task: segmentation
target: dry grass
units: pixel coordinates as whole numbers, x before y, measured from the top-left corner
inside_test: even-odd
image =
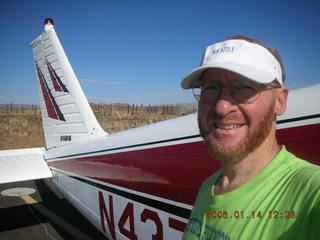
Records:
[[[0,114],[0,149],[10,149],[19,148],[36,147],[40,147],[45,146],[45,144],[40,113],[36,114],[30,113],[26,113],[22,114],[12,114],[6,115]]]
[[[10,113],[0,112],[0,149],[7,149],[39,147],[44,147],[45,143],[40,112],[35,113],[32,111],[26,111],[23,113]],[[125,111],[114,111],[111,115],[96,113],[97,120],[101,125],[103,129],[109,133],[112,133],[145,125],[180,116],[181,115],[159,114],[145,114],[140,113],[133,115],[129,114]]]
[[[103,129],[109,133],[112,133],[129,129],[137,127],[142,126],[161,121],[177,117],[180,115],[173,115],[151,114],[141,114],[131,115],[124,112],[117,111],[111,115],[107,116],[99,115],[96,114],[96,116]]]

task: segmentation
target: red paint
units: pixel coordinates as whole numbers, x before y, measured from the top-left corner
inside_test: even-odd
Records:
[[[48,115],[51,118],[59,120],[59,117],[56,111],[53,103],[49,94],[49,90],[47,86],[43,75],[39,67],[37,65],[37,71],[40,84],[44,99]]]
[[[218,162],[213,160],[207,153],[202,142],[191,143],[134,151],[74,159],[54,162],[50,162],[49,165],[56,168],[93,178],[109,183],[146,193],[157,196],[189,204],[193,204],[198,188],[205,178],[216,171],[219,167]]]
[[[180,221],[173,218],[169,217],[169,227],[175,229],[179,231],[184,232],[185,226],[186,228],[187,223],[183,222]]]
[[[52,81],[55,91],[64,92],[69,92],[66,87],[57,74],[49,62],[46,59],[46,63],[50,76],[50,77]]]
[[[320,165],[320,153],[319,149],[320,145],[320,124],[314,124],[310,125],[307,125],[278,130],[276,134],[279,144],[286,145],[287,150],[299,157],[315,164]]]
[[[61,161],[50,162],[49,165],[53,167],[88,177],[134,190],[176,201],[192,205],[194,201],[200,186],[205,179],[219,169],[219,162],[209,156],[202,142],[194,142],[192,143],[180,144],[155,148],[110,154],[106,154],[98,156],[79,158]],[[320,139],[320,124],[304,126],[278,130],[277,135],[281,144],[285,144],[288,150],[300,157],[307,160],[320,165],[320,157],[319,153]]]
[[[44,22],[44,25],[49,24],[54,25],[54,23],[53,19],[49,18],[46,18]]]
[[[122,211],[121,216],[118,222],[118,225],[120,233],[130,239],[135,240],[139,240],[135,232],[135,222],[137,223],[135,216],[135,205],[131,202],[127,202],[126,207]],[[115,221],[113,212],[114,212],[113,198],[111,194],[109,194],[109,211],[107,210],[106,205],[103,194],[100,190],[98,193],[99,195],[100,217],[101,224],[103,232],[106,233],[106,231],[104,219],[106,218],[109,230],[113,239],[116,239],[115,233],[114,222]],[[158,213],[152,210],[145,208],[140,215],[140,219],[141,223],[145,223],[149,221],[153,222],[155,226],[156,232],[152,236],[152,240],[164,240],[163,224],[160,218]],[[178,231],[183,232],[185,227],[186,227],[186,223],[175,219],[169,216],[168,219],[168,223],[169,227]],[[120,206],[115,205],[116,209]],[[130,228],[128,230],[125,226]]]
[[[155,212],[148,209],[144,209],[142,213],[141,214],[141,221],[143,222],[147,222],[145,221],[149,220],[153,221],[156,226],[157,232],[154,234],[152,234],[152,240],[163,240],[163,228],[161,220],[158,214],[158,213]]]
[[[109,208],[110,216],[106,207],[104,198],[103,193],[99,191],[99,199],[100,213],[100,217],[102,229],[105,234],[106,232],[104,220],[106,218],[109,230],[113,239],[116,239],[115,234],[114,214],[113,205],[113,199],[112,195],[109,195]]]
[[[137,240],[137,236],[135,233],[134,218],[133,203],[129,202],[123,212],[121,217],[120,218],[118,225],[120,232],[121,233],[129,239],[133,240]],[[125,223],[126,225],[127,220],[129,220],[129,230],[125,228]]]
[[[54,71],[51,66],[48,62],[47,60],[46,63],[50,76],[51,79],[55,90],[56,91],[64,92],[63,91],[61,87],[58,82],[54,73]]]

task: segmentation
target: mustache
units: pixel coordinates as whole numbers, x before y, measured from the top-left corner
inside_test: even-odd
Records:
[[[225,116],[213,115],[208,115],[206,120],[208,121],[206,122],[245,122],[246,120],[244,116],[240,116],[239,114],[229,114]]]
[[[222,117],[217,117],[219,116],[213,117],[209,117],[206,119],[207,127],[204,127],[199,117],[198,122],[200,133],[202,130],[203,134],[209,135],[216,127],[215,124],[228,123],[235,123],[233,124],[239,123],[244,124],[242,123],[247,123],[247,120],[243,117],[239,116],[229,115],[230,116]]]

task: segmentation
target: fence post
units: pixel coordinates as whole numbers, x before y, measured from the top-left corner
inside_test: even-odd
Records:
[[[105,114],[104,107],[104,106],[101,102],[100,107],[101,120],[102,119],[101,121],[103,122],[104,120]]]

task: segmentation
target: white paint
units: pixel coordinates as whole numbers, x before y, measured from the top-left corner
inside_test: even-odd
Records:
[[[152,239],[152,234],[155,234],[156,230],[155,224],[151,221],[141,222],[141,213],[146,209],[157,213],[161,220],[163,231],[163,239],[171,239],[169,240],[181,239],[183,233],[175,229],[169,227],[169,217],[173,218],[176,220],[186,223],[188,220],[135,201],[134,201],[87,184],[69,177],[66,175],[54,171],[54,181],[58,188],[75,207],[88,219],[103,233],[109,238],[112,239],[106,219],[105,222],[106,233],[103,232],[101,224],[99,201],[99,191],[103,193],[105,204],[110,215],[109,202],[109,196],[112,196],[113,202],[114,220],[116,239],[128,239],[121,234],[118,225],[122,214],[128,203],[132,203],[134,212],[134,225],[135,233],[139,240],[145,239],[146,240]],[[141,195],[148,196],[152,199],[157,199],[167,203],[170,203],[177,206],[184,206],[191,210],[192,206],[164,199],[123,188],[113,185],[115,188]],[[129,230],[129,222],[126,222],[125,227]],[[112,184],[105,184],[110,186]]]
[[[90,139],[107,135],[107,133],[101,128],[94,115],[80,85],[63,49],[57,36],[53,25],[49,24],[45,24],[45,31],[38,38],[31,42],[35,62],[39,67],[52,94],[66,121],[57,120],[49,117],[47,111],[39,80],[38,81],[40,97],[40,104],[47,148],[51,148],[68,144],[79,141],[86,141]],[[46,60],[49,62],[61,80],[66,86],[69,92],[60,92],[55,90],[46,64]],[[61,141],[61,136],[70,136],[71,141]]]
[[[0,168],[1,172],[0,177],[0,184],[5,183],[21,181],[52,177],[52,174],[44,158],[44,148],[32,148],[30,149],[26,149],[6,150],[0,151]]]

